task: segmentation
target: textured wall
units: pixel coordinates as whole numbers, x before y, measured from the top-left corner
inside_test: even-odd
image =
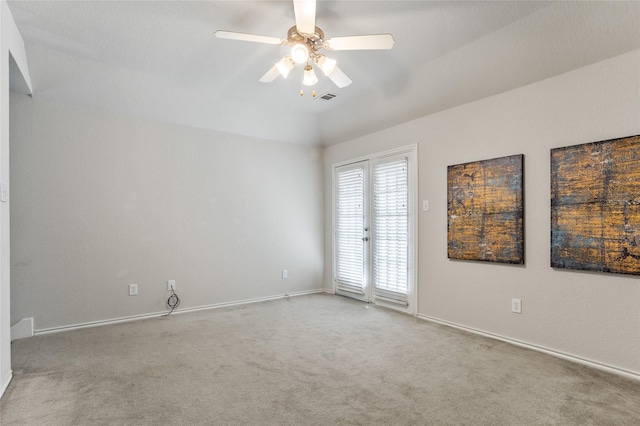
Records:
[[[506,93],[422,118],[326,149],[325,156],[325,214],[326,220],[325,247],[325,288],[331,288],[331,164],[399,146],[419,143],[419,199],[430,199],[430,212],[419,212],[419,257],[418,310],[421,314],[579,357],[640,374],[640,281],[638,277],[551,269],[550,264],[550,149],[564,146],[638,134],[640,130],[640,50],[623,55]],[[479,262],[447,260],[447,165],[524,153],[525,163],[525,266],[513,266]],[[522,298],[522,315],[512,314],[511,298]]]
[[[12,198],[12,322],[33,315],[36,330],[86,322],[163,311],[168,296],[166,280],[175,279],[183,308],[322,288],[322,171],[320,155],[314,148],[116,116],[94,110],[39,101],[20,95],[12,95],[11,148]],[[139,284],[139,296],[128,296],[128,284]],[[289,268],[289,279],[282,280],[281,269]]]

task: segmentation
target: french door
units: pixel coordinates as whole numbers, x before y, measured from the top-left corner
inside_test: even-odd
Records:
[[[382,304],[409,312],[415,313],[414,256],[415,202],[413,194],[415,183],[415,175],[411,173],[413,168],[414,150],[406,152],[369,159],[335,167],[334,172],[335,195],[334,242],[334,277],[336,293],[370,302]]]

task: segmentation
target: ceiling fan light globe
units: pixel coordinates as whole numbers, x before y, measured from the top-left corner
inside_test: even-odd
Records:
[[[285,80],[294,66],[295,65],[291,57],[287,56],[285,56],[275,65],[282,76]]]
[[[325,75],[325,76],[329,76],[335,69],[337,64],[336,60],[329,58],[324,55],[319,55],[317,62],[319,67],[320,67]]]
[[[306,65],[308,66],[305,66],[303,80],[303,85],[310,86],[312,86],[318,83],[318,79],[313,69],[310,65]]]
[[[306,45],[301,43],[298,43],[293,45],[291,49],[291,57],[295,63],[300,64],[304,63],[308,60],[309,54],[309,50]]]

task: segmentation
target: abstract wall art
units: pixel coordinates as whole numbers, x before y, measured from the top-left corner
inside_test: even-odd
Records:
[[[604,272],[640,275],[640,135],[561,148],[551,149],[551,267]]]
[[[471,260],[515,264],[524,264],[524,247],[523,154],[449,166],[447,175],[448,191],[448,257],[452,259]]]

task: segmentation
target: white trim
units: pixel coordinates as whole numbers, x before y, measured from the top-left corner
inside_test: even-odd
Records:
[[[6,381],[2,386],[0,389],[0,397],[1,399],[7,389],[11,381],[13,376],[12,374],[12,370],[10,370],[9,373],[8,377]]]
[[[514,339],[491,333],[425,315],[418,314],[417,317],[424,320],[447,326],[508,343],[517,346],[543,353],[559,358],[604,371],[635,380],[640,381],[640,373],[635,372],[584,358],[559,351]]]
[[[338,162],[332,164],[332,169],[353,163],[375,159],[379,157],[383,157],[411,152],[415,150],[416,155],[417,157],[418,145],[417,143],[397,148],[390,149],[388,150],[365,155],[351,159]]]
[[[337,165],[333,164],[331,168],[331,188],[332,192],[331,199],[332,206],[331,207],[331,235],[332,239],[331,246],[331,266],[332,270],[331,277],[331,294],[336,294],[337,283],[336,282],[336,252],[335,254],[336,246],[336,205],[337,207],[336,198],[336,171]]]
[[[36,330],[33,332],[36,336],[93,327],[123,323],[152,318],[160,317],[167,314],[167,310],[163,312],[159,312],[130,316],[82,323]],[[324,291],[323,289],[309,290],[264,297],[240,300],[200,306],[175,310],[171,315],[179,314],[211,309],[256,303],[266,301],[306,295],[320,293]]]

